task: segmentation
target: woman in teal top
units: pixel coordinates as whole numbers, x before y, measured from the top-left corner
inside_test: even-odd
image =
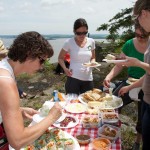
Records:
[[[120,57],[124,57],[127,56],[136,58],[142,61],[144,61],[144,54],[147,48],[148,44],[148,42],[149,34],[143,30],[139,24],[140,23],[136,23],[135,26],[135,38],[128,40],[124,45],[122,49],[122,54],[121,52]],[[133,145],[133,150],[137,150],[140,148],[141,136],[142,125],[141,124],[141,102],[143,100],[143,92],[142,89],[139,93],[138,97],[141,101],[139,103],[138,101],[138,119],[136,127],[137,133],[137,135],[134,146]],[[116,64],[110,72],[105,78],[103,83],[104,87],[110,87],[110,83],[112,79],[118,75],[123,69],[124,68],[122,65]],[[136,67],[128,67],[128,77],[132,77],[138,79],[144,75],[145,73],[145,72],[142,68]],[[127,85],[126,81],[127,79],[123,80],[116,84],[116,88],[113,90],[113,94],[117,96],[119,91],[122,87]],[[125,93],[124,96],[121,96],[123,101],[123,106],[124,106],[134,101],[129,97],[129,93]],[[121,108],[119,110],[121,113]]]

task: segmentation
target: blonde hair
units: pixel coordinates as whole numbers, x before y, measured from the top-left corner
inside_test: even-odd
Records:
[[[140,15],[142,10],[150,10],[150,0],[137,0],[134,6],[134,7],[133,11],[134,15]]]

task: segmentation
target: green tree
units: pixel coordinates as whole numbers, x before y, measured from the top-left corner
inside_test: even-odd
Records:
[[[105,38],[109,40],[110,40],[114,43],[118,38],[120,39],[117,44],[119,46],[123,44],[123,43],[129,39],[133,38],[134,36],[133,27],[134,23],[132,19],[132,13],[133,7],[130,8],[122,9],[121,12],[117,13],[113,18],[108,21],[108,23],[103,23],[105,24],[99,25],[101,26],[97,28],[97,31],[105,30],[109,31],[109,35]],[[122,29],[123,31],[122,35],[119,35],[119,30]]]

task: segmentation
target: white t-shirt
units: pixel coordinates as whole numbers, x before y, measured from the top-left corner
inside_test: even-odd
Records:
[[[11,77],[9,76],[1,76],[0,74],[0,78],[4,78],[13,79],[15,80],[15,78],[12,67],[10,65],[7,60],[8,60],[8,57],[3,59],[0,61],[0,70],[1,68],[5,69],[10,73]],[[0,113],[0,123],[2,123],[2,119],[1,112]]]
[[[70,70],[71,68],[73,75],[72,73],[72,77],[83,81],[91,81],[93,80],[92,69],[90,68],[85,67],[81,64],[85,63],[89,63],[91,59],[92,55],[92,50],[96,49],[95,48],[95,41],[91,38],[87,38],[87,41],[84,47],[82,48],[77,45],[75,39],[73,38],[75,37],[71,38],[65,41],[63,48],[66,51],[70,54]]]

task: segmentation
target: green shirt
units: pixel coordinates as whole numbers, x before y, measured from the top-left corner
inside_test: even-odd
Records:
[[[136,58],[140,60],[140,61],[144,61],[144,54],[141,53],[137,51],[134,45],[133,40],[134,39],[131,39],[127,41],[124,45],[122,49],[123,53],[127,56]],[[137,79],[141,77],[145,74],[145,70],[139,67],[128,67],[128,74],[130,77],[137,78]]]

